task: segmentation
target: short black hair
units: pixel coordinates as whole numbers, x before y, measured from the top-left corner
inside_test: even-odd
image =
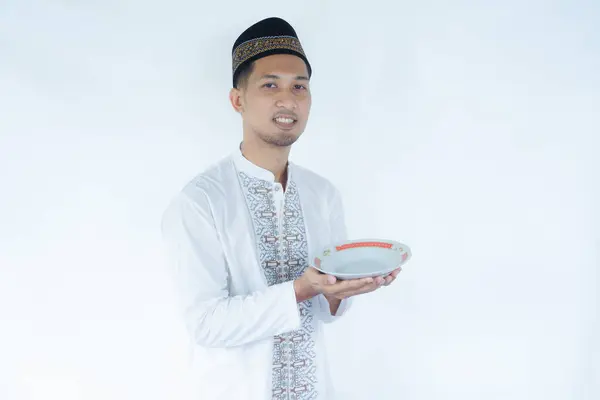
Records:
[[[249,78],[254,69],[254,61],[246,63],[239,68],[235,82],[235,88],[239,89],[243,87],[244,88],[247,86]]]

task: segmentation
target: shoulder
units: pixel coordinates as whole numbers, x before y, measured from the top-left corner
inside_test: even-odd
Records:
[[[338,188],[331,180],[316,172],[307,168],[294,163],[290,163],[293,169],[293,179],[300,187],[301,185],[303,191],[309,191],[320,197],[324,197],[327,202],[335,201],[340,195]]]
[[[225,195],[226,189],[235,177],[233,161],[231,156],[227,156],[208,166],[205,170],[200,172],[184,185],[176,197],[186,196],[192,200],[201,200],[206,197],[213,198]]]
[[[208,217],[212,214],[212,205],[225,200],[226,196],[226,188],[235,176],[231,156],[220,159],[212,164],[189,180],[171,199],[166,209],[163,214],[163,221],[175,218],[175,220],[191,213],[198,214]]]

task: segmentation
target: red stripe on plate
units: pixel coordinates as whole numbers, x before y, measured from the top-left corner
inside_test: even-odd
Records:
[[[376,247],[392,249],[392,245],[391,243],[379,242],[358,242],[356,243],[352,243],[340,246],[336,246],[336,251],[340,251],[353,248],[370,247]]]

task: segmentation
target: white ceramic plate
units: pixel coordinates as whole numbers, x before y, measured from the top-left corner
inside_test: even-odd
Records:
[[[412,256],[410,248],[406,245],[395,241],[376,239],[359,239],[333,244],[325,249],[313,258],[313,266],[321,272],[335,276],[340,279],[354,279],[367,277],[386,276],[399,267],[406,263]]]

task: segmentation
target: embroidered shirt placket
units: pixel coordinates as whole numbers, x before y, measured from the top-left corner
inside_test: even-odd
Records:
[[[304,223],[297,188],[292,180],[284,193],[280,184],[253,178],[242,172],[239,176],[246,198],[248,207],[251,214],[256,234],[259,258],[269,285],[280,283],[295,279],[301,275],[308,262],[307,246]],[[312,300],[306,300],[298,305],[302,323],[298,330],[282,334],[274,337],[273,382],[273,400],[314,400],[319,396],[316,387],[316,371],[311,308]]]
[[[290,269],[286,268],[285,245],[284,219],[285,201],[286,196],[281,185],[277,183],[274,183],[274,190],[275,194],[274,198],[277,212],[278,230],[278,260],[279,280],[281,282],[290,280]],[[289,386],[290,388],[293,377],[292,374],[292,359],[293,359],[291,338],[292,338],[290,334],[281,335],[283,340],[282,344],[283,350],[283,365],[285,369],[284,373]],[[290,393],[288,390],[286,393],[286,400],[291,400]]]

